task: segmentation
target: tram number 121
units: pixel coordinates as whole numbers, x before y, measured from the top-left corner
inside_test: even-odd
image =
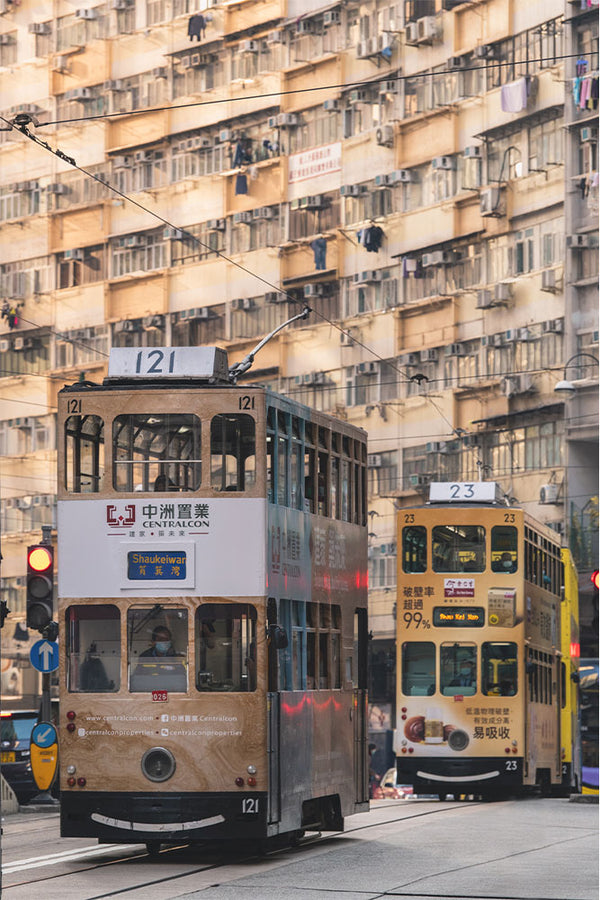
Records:
[[[259,799],[257,798],[248,797],[242,799],[242,814],[258,814],[259,810]]]

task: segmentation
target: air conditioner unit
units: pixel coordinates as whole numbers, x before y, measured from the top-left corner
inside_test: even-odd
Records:
[[[305,298],[323,296],[325,291],[324,290],[324,286],[320,284],[306,284],[303,290],[303,294]]]
[[[502,332],[498,333],[494,333],[489,339],[490,344],[495,347],[499,347],[504,345],[505,341],[505,334]]]
[[[64,251],[63,256],[63,260],[78,260],[80,261],[84,259],[84,250],[80,248],[70,249]]]
[[[440,156],[432,158],[432,169],[449,170],[454,170],[456,167],[456,161],[455,157],[451,156]]]
[[[446,356],[460,357],[465,355],[465,349],[462,343],[451,343],[444,348],[444,352]]]
[[[435,266],[440,266],[451,265],[455,260],[455,256],[454,251],[448,250],[440,250],[436,251],[433,251],[422,256],[422,267]]]
[[[536,335],[527,327],[522,327],[518,329],[518,340],[521,342],[532,342],[537,339]]]
[[[356,47],[356,55],[358,59],[363,59],[368,58],[372,55],[371,52],[371,45],[369,40],[359,41]]]
[[[3,339],[5,340],[0,340],[0,353],[4,353],[10,351],[11,347],[11,341],[9,340]]]
[[[381,187],[386,186],[390,184],[390,174],[385,174],[383,175],[377,175],[374,180],[376,187]]]
[[[401,355],[400,360],[401,364],[407,366],[414,366],[419,364],[420,360],[420,355],[417,353],[408,353]]]
[[[28,26],[28,31],[33,34],[40,35],[47,35],[51,33],[51,28],[50,23],[46,22],[42,23],[30,23]]]
[[[15,186],[15,191],[18,193],[29,193],[33,191],[38,189],[39,185],[38,181],[27,181],[19,183]]]
[[[225,231],[226,223],[224,218],[217,219],[211,219],[207,221],[206,225],[207,231]]]
[[[298,19],[296,27],[297,33],[302,34],[312,34],[315,29],[315,24],[313,19]]]
[[[480,45],[475,48],[475,57],[479,59],[488,59],[494,57],[494,47],[491,45]]]
[[[323,195],[311,195],[299,199],[299,207],[303,209],[320,209],[324,207],[325,203]]]
[[[555,318],[557,319],[548,320],[542,323],[542,331],[545,333],[563,333],[564,329],[564,319],[560,318]]]
[[[447,66],[450,71],[455,71],[464,69],[467,65],[467,61],[466,57],[462,56],[457,56],[455,57],[450,57],[447,62]]]
[[[131,333],[135,332],[139,330],[138,325],[135,321],[131,320],[123,320],[115,323],[114,328],[115,333]]]
[[[367,464],[369,468],[380,468],[382,464],[382,456],[379,454],[367,454]]]
[[[277,116],[273,116],[268,118],[268,127],[274,129],[278,127],[277,120]]]
[[[405,43],[410,46],[418,45],[419,41],[419,31],[418,27],[417,22],[411,22],[406,25],[405,30]]]
[[[248,311],[254,308],[254,301],[250,298],[239,298],[231,301],[231,306],[233,310],[241,310]]]
[[[598,137],[598,128],[593,126],[583,126],[580,131],[580,142],[584,143],[591,141],[597,141]]]
[[[349,104],[357,104],[359,103],[368,102],[370,98],[369,91],[362,89],[357,89],[350,91],[348,98]]]
[[[213,146],[213,141],[208,137],[196,137],[188,141],[188,149],[207,149]]]
[[[122,11],[130,8],[131,4],[130,0],[112,0],[111,4],[111,8],[117,11]]]
[[[499,282],[494,287],[494,301],[499,304],[508,302],[511,298],[511,284]]]
[[[568,249],[585,249],[592,246],[591,236],[587,234],[575,234],[573,235],[567,235],[566,242]]]
[[[382,277],[382,273],[381,270],[368,270],[356,274],[354,277],[354,282],[359,284],[370,283],[381,281]]]
[[[120,79],[110,80],[104,83],[104,90],[117,92],[121,92],[127,89],[124,80]]]
[[[447,453],[448,449],[447,442],[430,442],[426,444],[426,453]]]
[[[190,68],[192,65],[192,60],[190,55],[185,55],[179,58],[179,63],[181,64],[182,68]]]
[[[557,291],[556,274],[554,269],[547,269],[542,271],[541,276],[541,290],[545,292],[555,293]]]
[[[505,342],[510,343],[515,343],[518,339],[518,329],[508,329],[504,331],[504,336]]]
[[[24,338],[22,337],[16,337],[14,340],[13,345],[13,349],[16,351],[20,351],[24,349],[25,345]]]
[[[329,99],[324,101],[323,106],[324,110],[330,111],[339,110],[340,106],[339,100],[335,99]]]
[[[330,25],[339,24],[341,21],[341,11],[338,9],[333,9],[325,12],[323,16],[323,25],[328,28]]]
[[[431,42],[437,38],[438,32],[436,20],[434,16],[426,16],[417,20],[418,39],[419,43]]]
[[[340,332],[340,344],[343,346],[353,346],[355,342],[353,337],[351,333],[344,331]]]
[[[495,306],[495,304],[491,290],[479,290],[477,293],[477,298],[476,307],[479,309],[487,309],[491,308]]]
[[[274,217],[274,209],[271,207],[260,207],[262,208],[257,208],[252,211],[252,215],[253,219],[260,220],[270,219]]]
[[[23,497],[17,498],[17,508],[23,509],[27,509],[31,508],[32,502],[32,496],[25,496]]]
[[[386,124],[376,130],[376,141],[379,146],[392,146],[394,139],[394,129],[392,125]]]
[[[413,170],[409,169],[401,169],[393,171],[390,177],[392,183],[410,183],[414,182],[416,178],[416,174]]]
[[[277,117],[277,127],[296,127],[299,123],[299,118],[297,114],[291,113],[280,113]]]
[[[131,167],[132,163],[132,156],[117,156],[113,158],[113,165],[114,169],[127,168]]]
[[[145,243],[145,238],[140,235],[135,234],[133,235],[127,235],[120,239],[121,245],[128,248],[131,248],[144,245]]]
[[[70,192],[68,186],[64,184],[56,183],[52,183],[46,186],[46,190],[48,194],[61,195],[66,195]]]
[[[367,185],[357,184],[352,185],[342,185],[340,188],[340,196],[357,196],[367,192],[368,190]]]
[[[220,130],[218,137],[218,142],[223,143],[232,140],[233,136],[231,129],[225,128]]]
[[[380,85],[379,91],[380,95],[393,94],[399,94],[399,81],[395,79],[383,81]]]
[[[151,73],[154,78],[161,79],[166,79],[168,75],[168,71],[167,67],[157,67],[152,69]]]
[[[547,484],[540,487],[539,500],[541,505],[553,505],[559,502],[559,497],[560,485],[556,484]]]
[[[252,211],[242,211],[233,214],[233,220],[234,224],[250,224],[252,220]]]
[[[357,374],[376,375],[379,372],[378,363],[372,361],[370,362],[366,362],[360,363],[355,366],[355,370]]]
[[[260,45],[258,41],[254,40],[247,40],[240,43],[238,50],[241,53],[258,53],[260,49]]]
[[[409,483],[411,487],[423,487],[429,485],[432,479],[432,475],[428,473],[421,473],[417,474],[413,474],[409,475]]]
[[[203,307],[201,308],[193,308],[186,311],[182,311],[179,315],[179,322],[186,322],[200,320],[205,320],[211,317],[211,311],[209,307]]]
[[[501,214],[499,209],[500,203],[500,187],[489,187],[481,190],[479,199],[480,201],[480,215],[484,217],[489,216],[498,216]]]
[[[65,97],[66,100],[73,100],[84,101],[94,99],[93,91],[89,88],[77,88],[66,92]]]
[[[277,291],[273,291],[265,293],[265,302],[269,304],[273,304],[277,303],[281,301],[283,302],[287,299],[285,295]]]
[[[151,315],[143,318],[142,322],[144,329],[149,330],[158,330],[163,328],[164,324],[164,316],[160,315]]]
[[[278,29],[270,32],[267,37],[267,44],[280,44],[284,42],[285,33],[282,29]]]
[[[68,55],[59,55],[55,57],[53,65],[53,69],[58,72],[65,73],[69,71],[69,63],[70,59]]]
[[[482,158],[482,150],[481,146],[477,145],[471,145],[464,148],[463,154],[464,158]]]
[[[437,349],[425,349],[420,351],[419,357],[420,362],[433,362],[437,361],[438,357],[438,353]]]
[[[76,17],[85,20],[94,20],[98,17],[96,8],[90,9],[78,9],[75,13]]]

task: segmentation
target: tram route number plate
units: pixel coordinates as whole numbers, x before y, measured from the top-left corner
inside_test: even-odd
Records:
[[[128,569],[127,574],[128,580],[176,580],[180,581],[186,579],[186,552],[176,550],[167,552],[153,551],[144,552],[138,551],[130,551],[127,556],[128,562]]]

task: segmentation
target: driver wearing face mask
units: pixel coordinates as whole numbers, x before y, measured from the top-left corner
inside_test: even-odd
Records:
[[[157,626],[152,633],[151,640],[151,646],[139,655],[145,658],[150,657],[161,658],[178,656],[173,647],[170,630],[165,626]]]

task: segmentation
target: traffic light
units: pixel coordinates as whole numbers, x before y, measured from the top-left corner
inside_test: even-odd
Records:
[[[600,574],[599,570],[594,570],[590,578],[591,581],[594,588],[598,591],[600,584]]]
[[[27,582],[26,586],[27,626],[37,630],[41,632],[52,620],[53,612],[54,562],[54,551],[52,546],[48,544],[37,544],[28,547],[27,554]]]

